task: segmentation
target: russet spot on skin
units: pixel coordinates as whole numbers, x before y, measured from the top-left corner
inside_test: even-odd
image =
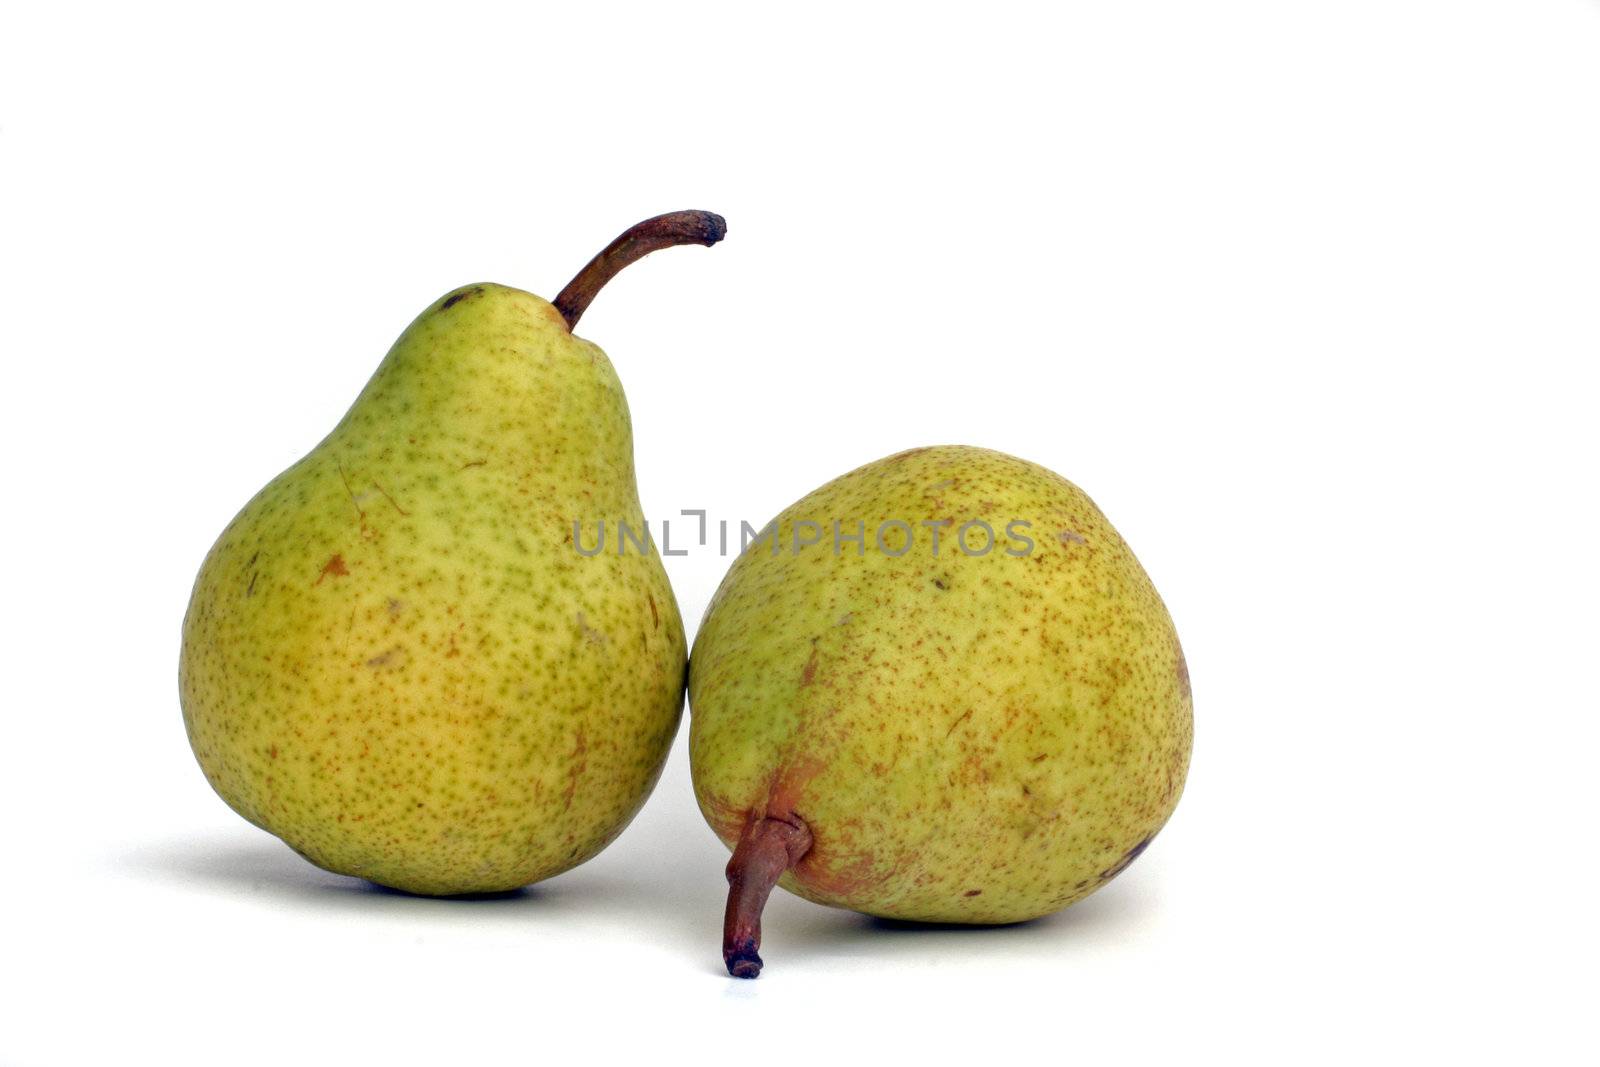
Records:
[[[1041,916],[1088,896],[1129,865],[1168,819],[1181,794],[1192,745],[1192,702],[1180,646],[1167,610],[1129,548],[1083,491],[1043,467],[996,452],[955,446],[910,450],[867,465],[815,491],[778,516],[779,554],[760,547],[737,559],[713,599],[696,640],[690,668],[691,756],[697,800],[715,832],[732,849],[758,819],[794,817],[811,832],[810,848],[778,883],[812,901],[896,919],[1002,924]],[[982,517],[995,528],[996,546],[984,556],[965,556],[954,540],[960,524]],[[889,519],[910,522],[916,539],[898,559],[873,548],[872,531]],[[1013,519],[1030,521],[1031,555],[1007,556],[1005,524]],[[868,550],[833,552],[833,521],[849,532],[865,521]],[[810,520],[829,532],[820,544],[792,552],[794,526]],[[949,519],[937,558],[923,520]]]

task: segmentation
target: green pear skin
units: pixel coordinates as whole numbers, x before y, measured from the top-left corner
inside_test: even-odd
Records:
[[[812,901],[894,919],[983,924],[1009,923],[1048,914],[1090,895],[1125,868],[1168,820],[1181,794],[1191,753],[1192,705],[1187,669],[1169,613],[1128,546],[1082,490],[1043,467],[998,452],[954,446],[914,449],[869,464],[818,489],[777,517],[778,554],[758,541],[734,563],[709,607],[690,658],[691,761],[697,803],[719,837],[732,850],[765,821],[788,836],[768,840],[766,858],[783,887]],[[747,978],[760,971],[753,944],[732,944],[736,910],[760,907],[763,891],[751,906],[730,902],[729,971]],[[966,555],[955,541],[963,523],[988,521],[997,541],[986,555]],[[904,554],[905,533],[890,527],[881,552],[874,541],[881,523],[908,523],[916,538]],[[865,552],[848,541],[834,554],[834,520],[846,537],[865,527]],[[1005,531],[1012,520],[1026,521],[1032,552]],[[793,863],[796,834],[789,822],[809,831],[809,848]],[[936,557],[928,522],[945,520]],[[966,542],[977,553],[986,536],[973,526]],[[739,896],[738,854],[728,870]]]
[[[180,691],[188,737],[210,783],[235,810],[321,867],[423,895],[509,890],[555,875],[596,854],[630,822],[657,780],[680,718],[686,662],[685,635],[659,556],[615,547],[586,558],[573,548],[575,521],[591,551],[598,521],[613,540],[620,521],[645,530],[635,483],[630,419],[619,380],[601,349],[573,335],[553,304],[517,289],[482,283],[457,290],[428,308],[400,337],[344,419],[310,454],[267,485],[224,530],[199,572],[183,627]]]

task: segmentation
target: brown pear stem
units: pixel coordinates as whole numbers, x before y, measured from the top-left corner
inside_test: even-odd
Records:
[[[554,303],[570,329],[574,327],[598,292],[618,273],[632,263],[657,250],[684,244],[714,245],[726,235],[726,222],[720,215],[703,211],[685,210],[660,215],[638,223],[620,235],[586,265],[557,296]]]
[[[766,817],[756,820],[747,828],[727,866],[726,875],[730,886],[724,925],[723,955],[730,976],[755,979],[763,967],[759,954],[761,913],[772,889],[785,871],[799,862],[812,846],[812,835],[805,823],[794,815],[786,818]]]

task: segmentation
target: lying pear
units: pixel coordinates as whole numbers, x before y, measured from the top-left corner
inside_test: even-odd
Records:
[[[626,264],[655,249],[683,243],[714,244],[726,231],[720,216],[683,211],[647,221],[621,235],[552,302],[490,283],[459,288],[427,308],[400,337],[343,420],[313,451],[266,486],[225,529],[200,569],[183,627],[179,688],[189,740],[208,779],[227,804],[319,866],[418,894],[506,891],[549,877],[591,858],[618,834],[642,805],[659,775],[680,717],[686,669],[686,639],[664,568],[655,553],[578,550],[578,528],[645,531],[635,480],[630,419],[620,383],[604,352],[571,330],[598,289]]]
[[[1192,708],[1187,668],[1168,612],[1127,545],[1083,491],[1043,467],[996,452],[963,446],[910,450],[867,465],[822,487],[786,510],[739,556],[715,594],[696,639],[690,667],[691,761],[697,803],[719,837],[733,851],[723,951],[731,975],[759,974],[760,914],[774,883],[819,903],[894,919],[979,924],[1013,923],[1050,913],[1094,893],[1138,857],[1175,809],[1191,755]]]

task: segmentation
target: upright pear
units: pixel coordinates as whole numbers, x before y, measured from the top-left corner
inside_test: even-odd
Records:
[[[697,634],[690,667],[691,761],[696,796],[705,818],[731,850],[723,958],[735,977],[759,974],[760,913],[775,883],[816,902],[895,919],[984,924],[1017,922],[1058,910],[1095,892],[1139,856],[1175,809],[1184,783],[1193,739],[1188,671],[1168,611],[1127,545],[1083,491],[1042,466],[968,446],[899,452],[832,481],[785,510],[730,568]]]
[[[428,307],[400,337],[342,421],[320,444],[256,495],[223,532],[200,569],[183,626],[179,692],[190,743],[210,783],[229,805],[319,866],[422,895],[502,891],[548,878],[597,854],[636,814],[659,776],[681,713],[686,664],[685,632],[660,559],[652,552],[616,550],[616,530],[645,531],[635,479],[630,419],[621,385],[604,352],[571,330],[598,289],[622,267],[654,249],[685,243],[714,244],[726,232],[720,216],[681,211],[647,221],[621,235],[551,303],[518,289],[484,283],[458,289]],[[591,542],[603,525],[614,540],[598,553]]]

